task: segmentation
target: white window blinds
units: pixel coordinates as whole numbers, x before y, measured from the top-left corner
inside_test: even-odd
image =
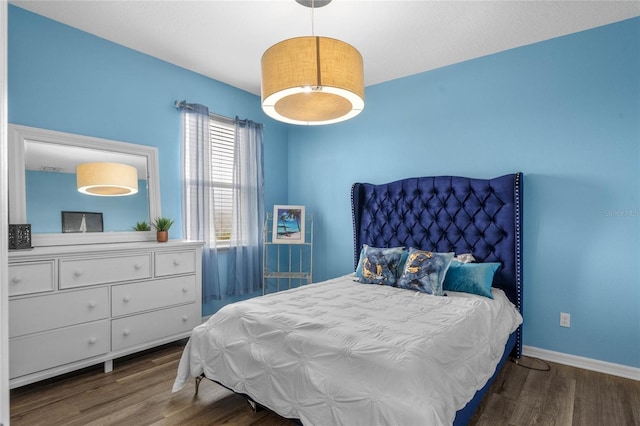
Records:
[[[233,173],[234,149],[235,128],[232,122],[218,118],[219,117],[210,114],[211,164],[211,189],[213,193],[211,199],[212,206],[210,211],[214,211],[216,241],[227,242],[230,240],[232,221],[232,195]]]

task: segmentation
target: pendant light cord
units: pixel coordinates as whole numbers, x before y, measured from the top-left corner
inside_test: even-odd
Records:
[[[312,36],[315,36],[314,21],[314,14],[315,4],[315,0],[312,0],[311,3],[311,22]]]

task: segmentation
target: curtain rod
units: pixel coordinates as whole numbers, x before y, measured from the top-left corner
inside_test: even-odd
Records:
[[[191,110],[194,108],[184,100],[180,101],[176,100],[174,103],[175,108],[179,110],[182,109],[186,109]],[[233,118],[228,117],[210,112],[209,111],[209,115],[222,120],[227,120],[231,122],[235,121],[234,120]]]

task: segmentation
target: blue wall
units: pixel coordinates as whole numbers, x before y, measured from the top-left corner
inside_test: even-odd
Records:
[[[211,112],[230,117],[237,116],[264,123],[265,205],[268,210],[274,204],[286,204],[288,175],[287,162],[287,127],[270,119],[263,113],[257,96],[64,25],[54,21],[10,5],[8,20],[8,104],[9,123],[24,125],[158,147],[162,210],[163,215],[177,220],[170,231],[170,238],[182,238],[180,175],[180,115],[173,105],[174,100],[183,100],[208,106]],[[226,301],[203,307],[203,315],[209,315]],[[222,270],[223,293],[226,288],[226,272]],[[224,253],[220,261],[223,266],[226,260]]]
[[[179,149],[179,115],[171,104],[176,98],[204,104],[220,115],[245,117],[265,124],[266,209],[275,204],[302,204],[314,217],[314,280],[324,279],[353,271],[353,261],[349,190],[353,181],[380,182],[421,175],[459,175],[488,178],[517,171],[525,173],[525,270],[524,344],[640,368],[640,18],[516,49],[367,88],[365,112],[351,121],[324,127],[284,126],[269,119],[260,111],[259,97],[11,6],[9,10],[9,122],[155,146],[159,148],[163,214],[179,219],[174,227],[180,230]],[[572,313],[572,328],[559,328],[559,312]],[[205,314],[212,312],[229,299],[203,307]]]
[[[524,344],[640,368],[640,19],[634,19],[536,44],[366,88],[366,108],[356,119],[333,126],[291,129],[289,143],[289,203],[305,205],[315,215],[314,280],[332,277],[353,271],[352,230],[349,202],[350,185],[355,181],[379,183],[412,176],[453,175],[488,178],[518,171],[524,172]],[[571,328],[559,328],[559,312],[571,313]]]

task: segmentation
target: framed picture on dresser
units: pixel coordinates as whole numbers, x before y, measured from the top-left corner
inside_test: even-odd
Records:
[[[103,213],[91,212],[62,211],[62,233],[69,233],[94,232],[103,232]]]

